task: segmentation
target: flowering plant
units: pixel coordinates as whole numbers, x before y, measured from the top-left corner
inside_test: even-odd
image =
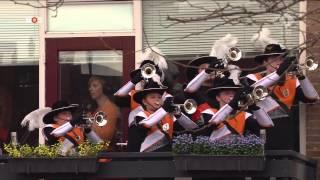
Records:
[[[67,154],[63,154],[61,151],[61,144],[59,143],[49,146],[44,145],[40,145],[36,147],[29,146],[28,144],[20,145],[8,144],[4,144],[4,149],[10,157],[18,158],[33,157],[55,158],[61,156],[95,156],[101,151],[105,149],[109,146],[109,142],[93,143],[92,143],[88,141],[85,141],[79,145],[75,150],[71,152],[71,149]]]
[[[86,140],[78,146],[78,154],[81,156],[95,156],[101,151],[108,148],[110,142],[104,142],[96,143],[92,143]]]
[[[5,144],[4,145],[4,149],[8,154],[10,156],[16,158],[35,157],[46,157],[53,158],[57,157],[60,153],[60,145],[58,142],[57,144],[50,146],[40,145],[36,147],[29,146],[28,144],[21,145]]]
[[[173,139],[173,152],[179,154],[199,154],[222,155],[263,155],[264,149],[264,145],[263,140],[255,135],[251,134],[245,136],[235,135],[230,135],[213,141],[209,141],[209,137],[205,136],[198,136],[193,139],[191,134],[184,134],[178,136]]]

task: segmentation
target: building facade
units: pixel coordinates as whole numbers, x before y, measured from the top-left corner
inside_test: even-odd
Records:
[[[169,62],[175,62],[176,69],[183,75],[184,69],[179,63],[183,64],[201,55],[207,55],[210,51],[214,41],[230,33],[239,39],[238,47],[244,52],[244,67],[252,62],[254,55],[258,53],[253,47],[250,40],[253,34],[259,30],[260,26],[253,23],[249,25],[249,19],[245,22],[235,21],[238,16],[229,17],[235,20],[227,22],[221,17],[212,18],[188,23],[178,23],[174,21],[169,21],[167,17],[180,19],[199,18],[207,15],[207,10],[224,7],[228,4],[239,7],[243,5],[249,10],[257,11],[262,7],[255,2],[246,0],[222,1],[199,0],[189,1],[163,1],[149,0],[143,1],[137,0],[129,1],[65,0],[63,5],[59,7],[58,0],[43,0],[41,4],[33,2],[32,7],[21,1],[16,4],[8,0],[0,2],[1,9],[0,14],[0,72],[2,76],[0,83],[0,126],[1,130],[0,137],[4,142],[9,140],[8,133],[14,131],[18,131],[20,141],[34,144],[38,143],[25,137],[30,135],[25,128],[21,128],[19,124],[26,114],[39,107],[51,106],[56,99],[65,99],[73,103],[83,103],[88,97],[87,81],[93,75],[103,76],[109,85],[107,90],[110,96],[123,84],[129,80],[129,73],[138,65],[134,62],[139,58],[143,49],[149,46],[155,46],[162,50]],[[264,13],[254,17],[256,21],[266,22],[264,26],[270,29],[273,37],[288,48],[294,48],[303,42],[303,30],[306,29],[311,32],[318,30],[319,24],[311,25],[309,20],[306,24],[286,18],[275,13]],[[302,105],[300,109],[298,134],[301,153],[317,158],[320,152],[317,116],[318,105]],[[318,6],[316,1],[295,3],[286,14],[310,11]],[[127,126],[127,109],[123,107],[123,118],[120,124],[120,135],[125,137]],[[311,72],[310,77],[319,91],[317,73]],[[310,49],[317,56],[318,43]],[[30,136],[38,138],[38,132],[33,132]],[[39,141],[43,142],[40,132]],[[183,82],[184,78],[180,77],[179,81]],[[314,13],[315,19],[318,13]]]

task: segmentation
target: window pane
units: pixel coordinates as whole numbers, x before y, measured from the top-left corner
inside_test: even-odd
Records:
[[[114,92],[119,89],[122,81],[122,67],[123,51],[106,50],[104,51],[59,51],[60,75],[60,95],[61,99],[69,101],[71,103],[77,103],[81,105],[87,113],[91,113],[92,117],[97,111],[102,111],[106,114],[107,120],[107,124],[102,127],[99,127],[94,123],[92,128],[104,141],[119,142],[122,135],[121,133],[122,125],[120,109],[114,102],[113,97]],[[114,150],[116,146],[112,146],[110,150]]]
[[[107,91],[108,95],[111,95],[120,87],[122,75],[122,51],[108,50],[101,51],[60,51],[59,54],[60,72],[60,76],[61,98],[68,99],[73,102],[81,103],[79,101],[79,97],[84,97],[88,96],[87,82],[91,75],[95,75],[103,77],[108,85],[109,85]]]
[[[39,9],[27,6],[18,5],[8,0],[1,0],[0,5],[0,78],[0,147],[2,147],[2,143],[8,143],[10,139],[9,135],[11,131],[17,132],[19,142],[25,144],[36,145],[38,142],[38,131],[29,132],[26,128],[22,128],[20,123],[26,114],[38,108],[39,96],[38,70],[39,56],[39,23],[31,23],[31,17],[39,17]]]
[[[37,130],[30,132],[26,128],[22,128],[20,124],[23,118],[29,113],[34,110],[38,108],[39,96],[38,70],[39,66],[0,66],[0,76],[5,78],[0,78],[0,144],[4,142],[8,143],[10,140],[9,136],[10,132],[17,132],[18,136],[18,141],[22,144],[27,143],[31,145],[36,145],[38,142],[38,132]]]
[[[133,31],[133,16],[132,3],[106,3],[104,4],[80,4],[74,5],[66,4],[60,7],[59,8],[57,14],[53,11],[49,11],[48,18],[48,30],[51,32],[73,32],[92,31],[115,32],[129,32]]]

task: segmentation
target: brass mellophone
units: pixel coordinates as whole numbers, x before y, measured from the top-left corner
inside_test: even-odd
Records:
[[[250,94],[246,94],[244,98],[239,101],[238,102],[238,106],[242,108],[248,106],[252,105],[252,104],[263,100],[269,95],[268,90],[266,87],[262,86],[258,86],[254,88]]]
[[[314,57],[310,56],[308,57],[307,57],[304,63],[300,64],[296,64],[296,66],[297,68],[293,71],[290,72],[299,71],[305,70],[312,71],[313,71],[317,69],[318,67],[318,62]]]
[[[143,65],[140,69],[141,69],[141,73],[142,77],[146,79],[151,78],[156,74],[156,68],[153,64],[147,63]]]
[[[182,109],[188,114],[192,114],[196,112],[197,108],[197,104],[195,100],[191,99],[187,99],[183,104],[174,104],[175,108],[174,114],[179,115],[177,114],[181,114],[181,109]]]
[[[233,61],[239,61],[241,59],[242,55],[242,53],[240,49],[235,47],[231,47],[233,48],[230,48],[228,52],[223,59],[224,64],[228,64],[228,62]]]
[[[84,118],[86,122],[86,125],[90,126],[94,123],[95,123],[99,126],[101,127],[106,125],[108,121],[106,118],[106,114],[104,112],[100,111],[98,111],[98,112],[93,115],[95,116],[88,117],[90,116],[85,116]]]

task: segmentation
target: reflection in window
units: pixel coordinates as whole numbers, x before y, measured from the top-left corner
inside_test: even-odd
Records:
[[[121,115],[119,107],[114,103],[113,96],[114,92],[119,88],[122,81],[122,51],[106,50],[100,51],[63,51],[59,52],[60,74],[60,98],[68,101],[71,103],[78,103],[83,107],[87,114],[94,116],[97,112],[101,111],[106,114],[107,124],[101,127],[94,123],[92,129],[105,141],[111,141],[111,146],[110,150],[115,150],[115,143],[120,141],[121,133],[120,127],[122,127],[120,119],[121,119]]]
[[[34,66],[0,66],[0,76],[4,78],[0,78],[0,146],[2,146],[2,143],[9,143],[10,139],[10,132],[17,132],[18,138],[18,142],[22,144],[26,144],[34,145],[38,144],[38,131],[34,131],[30,132],[26,128],[22,128],[20,124],[23,118],[29,113],[34,110],[38,108],[39,96],[38,69],[38,65]]]
[[[103,77],[106,82],[107,86],[106,93],[111,96],[120,86],[121,82],[122,74],[122,51],[110,50],[104,50],[100,51],[59,51],[60,73],[60,78],[61,98],[68,99],[74,103],[76,102],[79,103],[79,97],[86,97],[88,94],[88,90],[87,86],[89,78],[93,75]]]

